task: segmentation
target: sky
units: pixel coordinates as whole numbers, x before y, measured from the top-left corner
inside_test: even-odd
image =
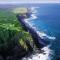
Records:
[[[0,3],[60,3],[60,0],[0,0]]]

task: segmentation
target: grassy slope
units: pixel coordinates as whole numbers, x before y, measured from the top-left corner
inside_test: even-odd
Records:
[[[27,40],[29,40],[31,43],[32,39],[29,33],[24,31],[21,25],[20,23],[19,25],[18,19],[17,21],[16,15],[10,12],[4,11],[5,10],[0,10],[0,51],[2,49],[6,49],[12,47],[13,47],[16,42],[16,40],[17,40],[19,44],[27,50],[28,48],[25,42]]]

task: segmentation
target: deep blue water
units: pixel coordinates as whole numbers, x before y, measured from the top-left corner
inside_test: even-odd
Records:
[[[60,59],[60,4],[42,4],[38,5],[38,8],[34,9],[38,12],[34,14],[38,17],[35,19],[33,19],[29,21],[29,22],[33,24],[37,29],[38,30],[41,32],[43,32],[48,35],[50,36],[54,36],[56,38],[53,42],[52,38],[51,41],[52,43],[50,48],[53,50],[54,50],[56,59],[58,56]]]

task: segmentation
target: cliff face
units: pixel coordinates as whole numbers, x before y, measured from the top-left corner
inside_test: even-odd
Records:
[[[31,35],[35,44],[37,47],[37,48],[41,48],[40,49],[47,45],[47,42],[42,39],[41,38],[33,28],[34,27],[29,26],[29,24],[28,24],[24,21],[25,17],[23,16],[17,15],[17,17],[22,26],[23,26],[24,30],[28,31]]]

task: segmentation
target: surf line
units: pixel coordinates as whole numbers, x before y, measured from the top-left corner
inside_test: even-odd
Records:
[[[40,49],[48,45],[49,43],[49,41],[47,41],[41,38],[35,29],[32,27],[27,23],[26,24],[25,17],[22,15],[17,14],[17,18],[19,22],[20,22],[24,29],[24,30],[28,31],[31,35],[33,39],[33,41],[37,47],[37,48],[41,48]]]

